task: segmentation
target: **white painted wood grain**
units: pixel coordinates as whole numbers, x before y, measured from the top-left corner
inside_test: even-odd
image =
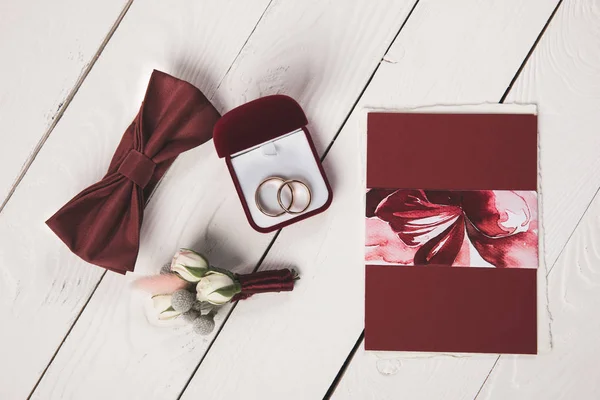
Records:
[[[329,211],[302,223],[284,229],[266,258],[264,268],[292,265],[300,270],[302,278],[293,292],[285,295],[267,295],[239,303],[183,395],[183,399],[193,399],[202,396],[213,399],[230,399],[242,391],[247,398],[270,398],[305,399],[322,398],[363,328],[364,277],[362,224],[364,187],[361,183],[358,118],[360,110],[356,110],[344,127],[324,163],[334,189],[334,201]],[[440,103],[473,103],[499,100],[555,6],[554,1],[462,2],[421,1],[391,49],[360,102],[359,107],[404,107]],[[435,394],[444,394],[448,398],[470,397],[476,393],[495,358],[479,358],[466,361],[437,357],[412,361],[399,373],[407,378],[379,393],[376,384],[366,386],[355,398],[412,398],[418,386],[420,398],[435,398]],[[466,368],[469,373],[451,372],[458,366]]]
[[[300,103],[308,117],[311,135],[319,153],[323,152],[331,141],[374,70],[381,61],[381,56],[390,44],[414,3],[412,0],[367,2],[363,0],[342,1],[334,0],[324,4],[318,0],[291,2],[276,0],[271,5],[265,17],[227,76],[215,99],[219,109],[228,110],[254,99],[267,95],[281,93],[291,96]]]
[[[549,297],[553,318],[552,329],[555,349],[549,354],[533,358],[502,356],[482,391],[479,399],[526,399],[535,398],[558,399],[596,399],[600,397],[600,371],[597,367],[600,356],[600,324],[597,317],[600,303],[600,264],[598,246],[600,214],[600,196],[596,196],[559,258],[555,259],[600,185],[599,172],[600,165],[598,129],[600,118],[600,1],[567,0],[562,5],[509,96],[518,101],[535,101],[539,103],[542,150],[542,179],[544,186],[544,211],[549,263],[557,260],[549,275]]]
[[[598,246],[598,237],[600,237],[600,196],[596,196],[573,235],[549,276],[550,296],[554,320],[553,325],[554,348],[551,353],[536,357],[525,358],[502,356],[482,390],[479,399],[596,399],[600,397],[600,370],[598,366],[600,351],[598,310],[600,306],[600,252]]]
[[[311,123],[324,144],[331,140],[411,7],[411,2],[381,2],[375,6],[369,1],[349,1],[297,3],[274,1],[226,79],[215,94],[214,87],[189,74],[223,110],[252,98],[280,91],[295,96],[305,105],[317,100],[325,110]],[[158,330],[143,320],[139,304],[127,301],[131,293],[124,277],[109,274],[104,279],[33,396],[37,399],[62,398],[175,398],[207,349],[208,339],[197,338],[188,329]],[[223,160],[217,159],[212,144],[182,155],[168,173],[147,207],[142,234],[142,243],[136,271],[155,273],[179,246],[191,247],[206,253],[214,264],[239,271],[249,271],[257,264],[273,235],[258,234],[248,226]],[[93,99],[103,93],[107,81],[121,86],[128,79],[133,79],[141,91],[140,78],[135,76],[152,62],[162,64],[175,56],[171,54],[157,56],[148,44],[182,47],[180,57],[189,58],[184,65],[199,68],[217,54],[216,49],[206,45],[204,41],[223,42],[228,35],[224,31],[241,22],[225,20],[214,10],[207,10],[205,18],[223,26],[221,31],[201,20],[185,24],[174,32],[156,32],[167,38],[160,42],[153,36],[146,42],[144,29],[138,33],[140,21],[144,21],[143,27],[155,29],[164,25],[157,22],[167,14],[169,25],[176,25],[178,14],[188,15],[182,8],[167,12],[135,3],[100,60],[58,128],[65,137],[52,136],[42,152],[48,154],[75,152],[77,147],[90,148],[84,156],[98,158],[84,165],[100,175],[102,168],[90,165],[109,155],[93,153],[93,148],[103,142],[86,137],[76,144],[69,143],[80,125],[86,108],[95,107],[101,114],[103,123],[116,123],[121,117],[109,117],[109,111],[128,102],[123,91],[116,106],[114,97],[104,94],[101,101]],[[182,34],[208,49],[212,54],[202,56],[202,52],[192,46],[181,46]],[[128,57],[126,66],[114,67],[132,45],[143,49]],[[299,75],[280,72],[287,70],[301,71],[303,67],[315,72],[298,81]],[[364,21],[377,21],[348,32],[346,23],[357,26]],[[23,185],[32,177],[44,175],[40,169],[26,175]],[[62,246],[47,239],[46,247],[58,250]],[[74,274],[78,274],[83,263],[74,262]],[[252,77],[244,91],[235,88]],[[205,65],[206,70],[216,74],[217,66]],[[327,95],[330,90],[336,90],[335,102]],[[30,196],[39,189],[25,186]],[[49,162],[41,156],[34,164]],[[114,148],[106,144],[106,153]],[[304,49],[314,46],[312,53]],[[135,71],[123,72],[133,66]]]
[[[267,0],[240,2],[211,0],[175,2],[149,1],[135,2],[16,191],[0,216],[0,303],[2,326],[0,330],[0,399],[23,399],[31,390],[103,273],[102,269],[84,263],[71,253],[44,224],[45,220],[74,195],[103,175],[119,140],[138,110],[152,69],[161,69],[194,83],[208,95],[212,95],[268,4]],[[90,306],[95,319],[88,324],[87,315],[83,317],[81,327],[84,339],[94,341],[78,343],[75,354],[65,360],[78,365],[71,370],[71,364],[58,366],[50,370],[51,379],[45,380],[33,397],[45,399],[72,396],[76,398],[112,397],[132,398],[129,390],[116,379],[122,372],[128,378],[144,372],[154,378],[149,370],[160,367],[159,371],[169,371],[149,385],[146,376],[140,378],[145,384],[131,377],[131,384],[140,396],[175,397],[191,372],[167,357],[157,360],[152,350],[160,354],[175,346],[184,347],[190,338],[176,334],[173,342],[160,338],[137,347],[136,330],[113,330],[111,325],[126,322],[123,312],[128,312],[128,303],[116,302],[127,288],[125,278],[110,273],[106,287],[99,288],[99,297]],[[170,188],[169,197],[181,200],[166,207],[148,210],[145,229],[154,227],[159,245],[142,252],[140,262],[158,268],[174,250],[191,215],[184,205],[197,209],[202,198],[198,193],[210,197],[210,184],[203,188],[193,179],[187,187]],[[209,144],[194,155],[201,164],[208,161],[202,154],[214,154]],[[201,352],[185,351],[191,365],[199,360]],[[110,353],[101,346],[110,339],[119,345]],[[95,364],[102,373],[96,374],[85,361]],[[209,165],[220,165],[215,155]],[[162,216],[157,225],[151,223]],[[200,340],[190,347],[201,345]]]
[[[405,359],[393,356],[380,355],[359,351],[355,355],[351,365],[344,375],[343,379],[331,398],[336,399],[362,399],[395,400],[404,398],[412,400],[470,400],[474,399],[481,384],[485,379],[490,368],[497,356],[491,355],[477,358],[467,357],[435,356],[436,362],[426,359]]]
[[[565,0],[541,41],[507,97],[507,102],[538,103],[540,140],[541,152],[540,156],[543,191],[543,214],[546,233],[547,265],[551,268],[600,185],[600,0]]]
[[[566,398],[593,399],[600,395],[596,362],[600,352],[597,342],[600,327],[595,323],[599,298],[593,288],[598,286],[596,245],[599,202],[597,198],[581,226],[567,245],[566,253],[556,262],[557,257],[600,184],[597,177],[599,165],[597,128],[600,123],[600,49],[598,45],[600,14],[599,2],[565,1],[562,5],[507,98],[507,102],[538,103],[541,150],[541,180],[543,191],[543,206],[547,266],[554,269],[549,278],[549,301],[554,320],[552,326],[554,349],[549,353],[534,357],[502,356],[478,398],[483,399],[527,399],[536,398],[553,399]],[[367,393],[373,393],[372,387],[383,387],[375,393],[388,394],[398,385],[404,385],[403,379],[378,377],[370,388],[353,378],[373,375],[377,360],[360,351],[351,365],[334,398],[358,398]]]
[[[125,0],[108,0],[93,2],[74,0],[47,1],[43,0],[24,1],[18,0],[2,0],[0,4],[0,128],[0,158],[2,167],[0,171],[0,201],[1,205],[34,149],[50,127],[81,76],[96,54],[103,41],[129,1]]]

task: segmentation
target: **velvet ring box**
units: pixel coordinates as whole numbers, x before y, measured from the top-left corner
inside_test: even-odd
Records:
[[[267,233],[323,212],[330,206],[332,199],[332,191],[323,169],[306,125],[308,121],[302,109],[296,101],[285,95],[274,95],[258,99],[238,107],[225,114],[215,125],[213,136],[217,154],[225,160],[249,223],[258,232]],[[267,216],[260,211],[255,202],[255,195],[260,184],[269,177],[280,177],[286,180],[296,179],[305,183],[310,188],[311,200],[307,209],[299,214],[285,214],[275,217]]]

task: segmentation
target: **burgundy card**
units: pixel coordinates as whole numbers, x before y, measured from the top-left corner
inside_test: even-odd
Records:
[[[538,263],[537,116],[530,114],[444,114],[372,112],[368,114],[367,153],[365,349],[376,350],[537,354],[537,308],[536,279]]]

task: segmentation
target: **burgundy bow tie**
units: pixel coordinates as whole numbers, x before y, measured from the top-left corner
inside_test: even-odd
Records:
[[[125,133],[112,159],[107,173],[102,180],[84,190],[65,205],[46,223],[73,252],[86,261],[119,273],[133,271],[138,252],[140,231],[146,201],[160,179],[178,155],[211,139],[213,127],[220,115],[203,94],[191,84],[155,70],[150,79],[144,101],[138,114]]]

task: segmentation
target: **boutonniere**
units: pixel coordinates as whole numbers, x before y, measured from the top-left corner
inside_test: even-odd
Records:
[[[141,278],[135,281],[134,286],[153,294],[152,299],[153,305],[159,320],[166,320],[181,318],[192,324],[194,331],[202,335],[210,334],[215,326],[214,317],[219,307],[229,302],[246,299],[255,294],[262,293],[288,291],[293,290],[295,281],[300,278],[295,270],[285,269],[258,272],[247,274],[238,274],[212,266],[204,256],[190,249],[180,249],[174,256],[171,262],[163,267],[160,275]]]

